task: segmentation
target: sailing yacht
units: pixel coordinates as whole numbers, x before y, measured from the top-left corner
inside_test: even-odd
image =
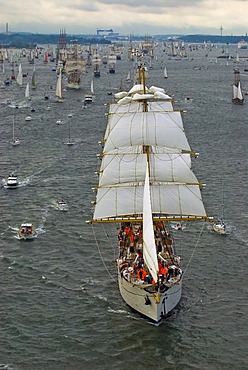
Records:
[[[16,137],[15,136],[15,116],[13,116],[13,131],[12,142],[12,146],[16,146],[20,144],[20,139]]]
[[[16,80],[17,84],[20,86],[22,86],[23,82],[22,66],[20,63],[18,69],[18,74]]]
[[[56,89],[56,94],[55,92],[57,99],[58,102],[63,102],[64,100],[62,93],[62,77],[61,68],[57,78]]]
[[[236,104],[243,104],[244,100],[241,87],[240,78],[240,72],[238,68],[235,68],[234,71],[235,80],[233,86],[232,98],[232,102]]]
[[[69,146],[71,146],[75,144],[74,139],[72,139],[71,134],[71,123],[69,119],[68,132],[68,140],[66,144]]]
[[[201,221],[209,219],[204,208],[200,190],[201,186],[191,169],[191,155],[193,155],[184,131],[181,113],[173,110],[172,99],[165,93],[164,89],[153,86],[148,88],[145,82],[145,69],[138,67],[139,82],[128,91],[115,94],[116,101],[109,105],[108,121],[104,138],[102,142],[103,148],[99,173],[99,182],[96,188],[96,197],[93,218],[86,222],[93,223],[118,223],[118,257],[116,261],[120,294],[129,307],[158,325],[180,302],[182,289],[182,270],[180,266],[180,258],[177,254],[169,226],[171,222],[196,221]]]

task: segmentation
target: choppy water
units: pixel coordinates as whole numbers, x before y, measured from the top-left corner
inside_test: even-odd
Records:
[[[51,64],[45,65],[40,57],[36,64],[37,89],[31,92],[32,104],[37,110],[32,114],[29,109],[12,109],[1,103],[0,110],[0,177],[5,178],[14,170],[22,183],[17,190],[0,189],[0,264],[1,326],[0,369],[27,370],[142,369],[248,369],[247,283],[248,275],[247,248],[248,244],[247,229],[248,214],[247,205],[247,158],[248,98],[243,106],[234,106],[231,101],[231,85],[233,81],[233,60],[226,66],[224,61],[215,63],[216,56],[221,54],[220,48],[214,48],[206,59],[204,50],[193,51],[189,60],[173,61],[160,50],[155,51],[158,55],[158,62],[154,59],[148,84],[164,87],[178,100],[174,107],[188,111],[184,115],[185,130],[192,149],[200,152],[200,157],[192,164],[197,178],[208,185],[202,194],[209,215],[218,216],[222,201],[222,182],[224,191],[225,217],[232,232],[227,238],[214,234],[205,225],[200,240],[199,235],[202,225],[188,225],[184,231],[176,233],[177,245],[185,271],[183,295],[179,308],[157,328],[130,311],[120,297],[115,276],[115,226],[105,227],[93,226],[84,223],[92,214],[91,200],[95,197],[91,189],[97,182],[96,172],[99,164],[95,154],[102,152],[97,142],[102,139],[106,125],[106,103],[112,98],[106,94],[110,85],[117,89],[122,83],[127,90],[126,74],[132,67],[125,52],[117,63],[115,75],[108,75],[103,66],[101,77],[94,80],[96,97],[95,102],[86,109],[82,108],[83,93],[89,91],[92,69],[88,70],[81,91],[64,91],[65,103],[54,103],[56,77]],[[16,239],[17,229],[23,221],[30,221],[38,228],[38,236],[34,241],[25,243]],[[23,99],[25,88],[13,85],[0,90],[0,101]],[[11,147],[13,114],[16,114],[16,132],[22,141],[19,147]],[[248,61],[241,56],[239,66],[244,90],[248,91],[248,76],[243,71]],[[69,212],[59,212],[54,202],[63,197],[69,204]],[[30,73],[24,80],[24,86],[31,77],[33,67],[22,58],[23,71]],[[50,111],[46,110],[47,104],[42,97],[47,86],[51,86]],[[71,134],[77,143],[73,146],[67,147],[69,119],[71,123]],[[163,66],[167,67],[168,79],[163,78]],[[26,115],[32,115],[33,121],[25,122]],[[243,56],[248,58],[248,51],[242,50]],[[235,45],[231,45],[231,52],[235,55]],[[63,120],[63,125],[57,125],[56,120]],[[196,63],[202,70],[192,69]]]

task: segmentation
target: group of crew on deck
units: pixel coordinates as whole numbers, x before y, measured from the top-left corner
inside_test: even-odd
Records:
[[[143,246],[142,229],[140,224],[135,224],[127,223],[122,225],[118,232],[119,254],[118,262],[121,275],[129,282],[136,282],[140,284],[155,284],[154,280],[144,263],[143,254],[142,255]],[[180,278],[182,272],[179,266],[179,258],[174,255],[173,242],[170,236],[164,227],[163,223],[156,223],[154,226],[154,234],[158,257],[158,273],[160,282],[170,282],[174,279]]]

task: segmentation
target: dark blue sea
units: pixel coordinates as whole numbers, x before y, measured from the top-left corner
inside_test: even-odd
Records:
[[[248,73],[243,70],[248,64],[248,50],[239,50],[240,62],[235,64],[237,45],[229,45],[229,51],[234,58],[227,61],[216,56],[223,56],[221,44],[207,51],[203,48],[188,50],[188,57],[177,60],[168,56],[160,45],[155,48],[147,85],[163,87],[175,98],[174,108],[182,110],[185,131],[192,149],[199,153],[199,158],[193,161],[193,170],[199,180],[207,185],[201,193],[209,216],[218,217],[224,203],[224,216],[230,231],[228,236],[217,235],[209,229],[209,223],[187,224],[185,230],[175,232],[177,251],[181,257],[184,276],[182,300],[174,312],[157,327],[130,310],[121,299],[116,281],[116,226],[89,225],[84,222],[91,218],[93,210],[91,202],[96,197],[92,189],[98,182],[96,173],[100,164],[97,154],[102,151],[98,143],[103,137],[107,121],[107,104],[113,98],[108,94],[109,88],[115,93],[122,87],[127,91],[131,85],[126,80],[128,70],[134,71],[132,62],[128,60],[126,45],[123,50],[122,59],[117,61],[115,74],[109,75],[105,66],[101,66],[101,77],[94,79],[95,101],[84,110],[82,101],[84,94],[89,92],[93,71],[89,66],[80,91],[64,90],[65,102],[55,103],[56,74],[52,69],[55,63],[44,64],[42,56],[35,60],[37,86],[35,90],[30,89],[31,103],[36,112],[30,112],[30,108],[11,108],[6,105],[7,98],[13,101],[24,100],[25,85],[31,78],[33,68],[24,57],[16,58],[15,73],[21,61],[23,71],[29,74],[23,78],[23,88],[15,84],[0,88],[0,178],[5,180],[13,170],[18,176],[22,186],[14,190],[0,188],[0,369],[19,370],[146,370],[241,370],[248,369],[248,237],[247,233],[248,213],[248,161],[247,154],[248,132],[248,96],[244,95],[244,105],[240,106],[232,104],[233,67],[238,66],[244,94],[248,91]],[[37,229],[37,238],[29,242],[22,242],[16,238],[19,226],[25,221],[33,223]],[[11,146],[13,114],[16,122],[16,135],[21,138],[21,144],[15,148]],[[68,202],[69,212],[57,210],[56,201],[62,198]],[[68,146],[69,125],[76,145]],[[49,88],[50,100],[44,101],[44,93]],[[10,64],[5,62],[5,73],[10,74]],[[163,68],[167,66],[168,78],[163,78]],[[32,121],[24,121],[27,115],[32,115]],[[4,80],[6,74],[0,73],[0,81]],[[49,103],[51,110],[46,110]]]

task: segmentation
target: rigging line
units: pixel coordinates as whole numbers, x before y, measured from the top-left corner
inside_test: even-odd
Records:
[[[105,269],[112,280],[116,283],[117,283],[117,281],[110,273],[106,265],[106,264],[103,259],[100,249],[98,241],[96,237],[96,233],[95,235],[93,224],[92,225],[92,233],[94,236],[94,237],[97,247],[100,257],[105,268]]]
[[[190,264],[194,254],[199,242],[201,235],[202,237],[203,230],[205,226],[205,224],[203,224],[202,228],[199,235],[194,248],[191,255],[187,265],[183,273],[183,275],[185,275],[188,268]]]

